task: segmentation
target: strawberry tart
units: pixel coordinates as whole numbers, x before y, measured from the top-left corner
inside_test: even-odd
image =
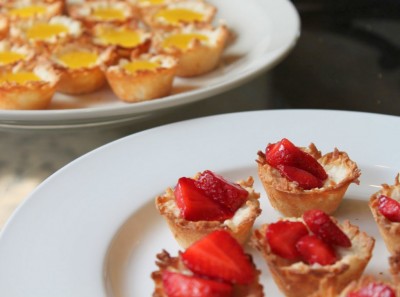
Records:
[[[168,252],[164,251],[156,256],[158,260],[156,263],[159,269],[151,274],[154,281],[155,285],[153,297],[263,297],[263,287],[259,283],[259,272],[255,267],[250,256],[244,253],[242,246],[227,232],[223,230],[217,230],[207,235],[187,248],[184,252],[180,252],[178,257],[171,257]]]
[[[358,183],[358,178],[360,174],[357,164],[350,159],[347,153],[335,150],[322,156],[314,144],[311,144],[306,148],[296,146],[286,138],[276,143],[269,144],[264,152],[259,151],[257,160],[258,166],[258,174],[272,206],[281,213],[286,216],[294,216],[299,217],[306,211],[312,209],[320,209],[330,214],[334,212],[340,204],[347,189],[351,183]]]
[[[359,278],[371,258],[375,240],[364,232],[360,232],[359,228],[353,225],[347,220],[340,224],[332,217],[320,210],[309,210],[303,214],[302,218],[286,218],[270,224],[265,224],[255,231],[250,243],[261,252],[279,289],[288,297],[304,297],[319,293],[321,296],[325,296],[324,288],[328,281],[336,293],[341,291],[348,283]]]
[[[356,281],[350,283],[337,297],[400,297],[400,287],[396,286],[389,282],[380,280],[374,277],[370,276],[365,276]],[[332,295],[333,297],[338,295]],[[325,297],[330,297],[329,295]]]
[[[206,171],[199,173],[193,178],[184,177],[180,177],[174,189],[168,188],[164,195],[157,197],[155,202],[156,206],[160,213],[166,220],[174,236],[179,244],[184,248],[211,232],[219,229],[223,229],[229,232],[242,244],[246,241],[256,218],[260,215],[261,211],[258,199],[260,195],[253,188],[253,177],[235,183],[228,181],[221,176],[207,169]]]
[[[378,228],[387,248],[391,255],[389,259],[389,262],[392,275],[396,283],[400,285],[400,174],[398,174],[395,179],[395,183],[393,185],[383,184],[381,190],[371,196],[369,203],[370,209],[377,224]]]

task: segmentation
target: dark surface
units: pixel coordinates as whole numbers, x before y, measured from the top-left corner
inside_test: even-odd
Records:
[[[295,5],[300,14],[302,25],[301,36],[295,48],[284,61],[266,75],[269,82],[270,91],[269,96],[269,108],[312,108],[363,111],[396,115],[400,115],[400,1],[367,1],[296,1]]]

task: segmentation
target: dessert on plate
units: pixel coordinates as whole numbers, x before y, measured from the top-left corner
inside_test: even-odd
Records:
[[[143,21],[150,27],[154,29],[162,29],[169,30],[176,27],[180,27],[192,24],[199,26],[203,26],[212,22],[217,10],[216,7],[204,1],[195,0],[193,1],[179,1],[167,3],[164,5],[158,6],[151,10],[146,11],[146,14],[142,16]]]
[[[176,257],[171,257],[168,252],[164,251],[157,255],[157,262],[158,270],[152,273],[152,278],[156,286],[152,297],[260,297],[264,296],[262,286],[259,282],[259,272],[256,268],[252,260],[251,256],[245,253],[241,245],[231,236],[229,232],[222,230],[217,230],[207,235],[194,243]]]
[[[103,69],[112,59],[112,52],[111,48],[104,49],[83,41],[71,43],[54,48],[51,55],[51,59],[54,64],[54,67],[60,72],[60,80],[57,86],[57,91],[62,93],[71,94],[83,94],[93,92],[103,87],[106,83],[106,78]]]
[[[52,1],[52,2],[44,0],[16,0],[14,1],[7,1],[1,6],[0,10],[0,14],[6,17],[12,22],[21,20],[36,19],[48,19],[54,16],[62,14],[64,5],[63,1]]]
[[[400,287],[388,281],[382,280],[376,277],[372,276],[362,276],[359,280],[351,282],[339,295],[325,295],[324,297],[377,297],[400,297]]]
[[[218,65],[229,35],[226,25],[221,25],[216,28],[209,26],[198,28],[194,26],[187,26],[164,32],[162,31],[155,35],[154,42],[154,48],[157,53],[172,55],[178,59],[177,76],[186,77],[190,77],[200,75],[208,72],[212,70]]]
[[[12,66],[18,63],[23,62],[27,62],[31,60],[35,57],[35,51],[26,44],[19,44],[6,39],[0,41],[0,68]]]
[[[332,152],[322,155],[315,145],[311,143],[308,147],[298,147],[284,137],[280,142],[268,144],[265,152],[259,151],[257,160],[258,166],[258,174],[272,206],[281,213],[286,216],[300,216],[306,211],[312,209],[319,209],[331,214],[338,208],[348,187],[352,183],[358,183],[358,179],[360,172],[356,163],[349,158],[348,154],[337,149]]]
[[[390,254],[389,262],[392,275],[396,284],[400,286],[400,174],[397,174],[393,185],[383,184],[381,190],[372,195],[369,202],[369,206],[380,233]]]
[[[176,60],[172,57],[164,55],[155,55],[145,54],[130,60],[121,59],[118,63],[107,68],[106,75],[109,85],[120,99],[126,102],[137,102],[160,98],[170,94],[172,87],[176,69]]]
[[[347,220],[340,224],[332,217],[320,210],[309,210],[300,218],[284,218],[274,223],[266,224],[255,230],[251,240],[252,245],[261,252],[278,287],[288,297],[305,297],[317,293],[324,297],[327,281],[331,285],[331,289],[336,293],[340,292],[348,283],[359,278],[371,258],[375,240],[365,233],[360,231],[358,227],[353,225]]]
[[[239,243],[244,244],[250,233],[255,220],[260,215],[261,211],[258,199],[260,195],[253,189],[253,177],[235,183],[228,181],[221,176],[209,170],[205,171],[197,174],[194,178],[182,177],[178,180],[177,184],[174,189],[168,188],[164,195],[156,197],[156,206],[160,213],[166,220],[175,238],[180,245],[185,248],[202,237],[216,230],[222,229],[231,233]]]
[[[38,61],[35,63],[28,63],[30,64],[21,63],[11,67],[0,68],[0,109],[17,109],[22,110],[41,109],[45,109],[48,107],[55,92],[57,84],[59,80],[59,75],[49,63]]]

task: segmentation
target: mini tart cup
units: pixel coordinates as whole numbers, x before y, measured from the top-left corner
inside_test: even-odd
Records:
[[[179,257],[171,257],[169,253],[164,250],[161,253],[157,254],[157,259],[156,263],[159,269],[151,274],[153,280],[155,285],[155,289],[152,296],[155,297],[168,297],[164,290],[162,282],[162,273],[167,270],[169,271],[182,273],[186,275],[192,275],[193,273],[189,270],[185,266]],[[233,289],[233,293],[232,297],[264,297],[263,286],[259,282],[260,271],[256,269],[254,262],[252,260],[250,254],[249,256],[256,271],[256,276],[254,280],[251,284],[247,285],[234,285]]]
[[[55,92],[59,77],[56,71],[49,65],[43,65],[45,64],[36,66],[33,70],[37,75],[43,79],[43,81],[33,81],[22,84],[12,83],[4,83],[0,84],[0,109],[17,110],[32,110],[47,109]],[[14,72],[26,70],[18,65],[14,67]]]
[[[34,20],[22,21],[16,22],[10,27],[9,34],[10,39],[19,42],[28,43],[35,48],[36,53],[48,53],[52,51],[54,47],[63,44],[73,41],[81,37],[83,33],[82,27],[80,22],[63,15],[55,16],[47,21],[43,20]],[[66,26],[69,32],[64,32],[50,37],[46,39],[32,39],[28,38],[27,34],[27,30],[32,26],[37,23],[52,24],[58,24]]]
[[[102,67],[108,63],[112,58],[112,48],[102,49],[87,43],[73,43],[60,47],[53,52],[52,59],[54,63],[54,67],[60,72],[60,80],[57,87],[57,91],[66,94],[74,94],[76,95],[90,93],[100,89],[105,85],[107,81]],[[57,59],[57,55],[76,50],[82,51],[83,48],[89,52],[94,52],[98,54],[97,62],[93,66],[78,68],[70,68],[64,65],[59,61]]]
[[[220,60],[229,36],[229,31],[225,25],[221,25],[214,29],[210,27],[199,29],[192,27],[186,27],[182,29],[160,34],[159,36],[155,38],[154,47],[157,53],[172,55],[178,59],[177,76],[184,77],[192,77],[204,74],[216,68]],[[207,36],[211,39],[205,43],[195,38],[190,44],[187,49],[183,50],[176,47],[172,47],[164,48],[162,45],[164,38],[177,33],[199,33]]]
[[[211,24],[217,11],[216,7],[204,1],[197,0],[195,1],[176,1],[162,5],[157,6],[153,6],[149,8],[142,14],[142,18],[143,22],[153,29],[157,29],[170,30],[179,27],[183,27],[189,25],[194,25],[199,27]],[[203,20],[199,21],[186,22],[172,23],[169,22],[157,17],[157,15],[160,11],[165,9],[187,9],[195,11],[203,14]]]
[[[373,276],[369,275],[364,275],[366,276],[362,276],[359,280],[351,282],[339,295],[330,295],[325,297],[347,297],[349,293],[356,291],[366,286],[371,283],[375,283],[388,285],[390,287],[396,292],[396,296],[400,296],[400,288],[398,285],[396,289],[396,285],[388,281],[382,280]]]
[[[0,63],[0,67],[12,67],[22,62],[25,63],[29,63],[35,56],[35,50],[28,45],[27,44],[15,42],[8,39],[4,39],[0,41],[0,52],[9,51],[20,54],[24,55],[24,59],[16,61],[11,63],[5,64]]]
[[[170,229],[178,243],[181,247],[186,248],[196,241],[208,234],[216,230],[223,229],[227,231],[242,245],[244,245],[248,238],[252,229],[255,220],[261,213],[260,205],[258,200],[260,195],[253,190],[253,178],[249,177],[246,181],[240,181],[237,183],[247,190],[249,194],[248,199],[245,203],[236,213],[232,219],[226,220],[224,222],[216,221],[188,221],[181,217],[179,209],[176,204],[173,189],[169,188],[167,189],[165,194],[156,198],[155,204],[160,213],[166,220]],[[238,217],[241,212],[246,214],[242,217]]]
[[[137,57],[148,52],[151,46],[152,40],[152,33],[138,27],[138,26],[130,24],[126,24],[118,26],[111,24],[106,24],[102,23],[96,25],[90,30],[92,38],[92,43],[98,46],[107,47],[111,46],[114,48],[115,58],[115,62],[122,58],[129,59],[133,57]],[[99,36],[102,31],[108,29],[127,29],[136,31],[141,37],[141,41],[136,45],[131,47],[127,47],[120,45],[109,44],[109,43],[103,41]]]
[[[382,189],[374,194],[370,197],[369,206],[373,216],[378,228],[387,248],[391,254],[391,255],[400,257],[400,222],[392,222],[382,215],[378,209],[378,199],[380,195],[385,195],[400,202],[400,174],[398,174],[395,179],[395,184],[390,186],[386,184],[382,184]]]
[[[316,264],[310,265],[300,262],[294,262],[283,258],[272,253],[270,247],[266,238],[267,224],[262,225],[259,229],[255,230],[251,240],[251,245],[261,252],[278,287],[288,297],[306,297],[318,293],[326,297],[324,289],[328,282],[332,290],[336,293],[341,291],[348,283],[359,278],[363,272],[371,257],[375,241],[365,233],[360,231],[358,227],[353,225],[346,219],[342,225],[337,224],[347,235],[352,242],[352,246],[348,252],[344,248],[342,258],[334,264],[324,266]]]
[[[0,13],[7,17],[11,22],[19,21],[34,20],[32,19],[39,20],[47,20],[53,17],[58,15],[62,15],[64,7],[64,1],[57,1],[35,0],[30,1],[19,1],[11,2],[5,5],[0,11]],[[45,13],[26,18],[22,18],[16,15],[9,15],[9,11],[20,7],[24,7],[27,5],[43,5],[46,9]]]
[[[67,6],[67,11],[70,17],[81,21],[87,28],[91,28],[97,24],[102,24],[107,23],[116,25],[120,25],[129,23],[129,22],[138,18],[140,14],[138,9],[136,6],[132,5],[125,1],[105,0],[98,1],[94,0],[89,1],[77,1]],[[102,19],[92,15],[93,10],[97,8],[102,8],[106,8],[110,7],[114,7],[120,9],[124,14],[124,19],[112,19],[108,20]]]
[[[305,151],[312,155],[324,168],[327,172],[328,178],[323,187],[308,190],[304,190],[298,186],[296,182],[291,182],[281,175],[278,170],[270,166],[266,162],[264,153],[258,151],[258,174],[272,206],[285,216],[292,216],[299,217],[306,211],[312,209],[319,209],[331,215],[339,206],[349,185],[352,183],[358,184],[358,179],[360,172],[355,162],[353,162],[345,152],[341,152],[336,149],[332,152],[321,156],[321,154],[312,143]],[[338,181],[336,175],[342,175]]]
[[[119,64],[109,67],[106,71],[106,76],[109,84],[116,95],[122,100],[126,102],[140,102],[160,98],[169,95],[171,91],[176,69],[176,60],[172,57],[160,55],[151,56],[149,55],[143,55],[145,56],[140,56],[138,60],[144,60],[156,62],[161,62],[160,66],[154,70],[141,70],[131,73],[123,68],[123,65],[129,61],[125,60],[120,60]]]

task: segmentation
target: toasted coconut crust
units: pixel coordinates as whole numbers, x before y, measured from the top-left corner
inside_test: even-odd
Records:
[[[249,196],[243,208],[248,208],[249,212],[248,215],[243,217],[234,225],[231,219],[224,222],[216,221],[190,221],[183,219],[180,215],[179,208],[177,208],[173,191],[171,188],[167,189],[165,194],[156,198],[156,206],[160,213],[166,220],[170,229],[178,243],[181,247],[186,248],[196,241],[215,230],[223,229],[227,231],[242,245],[246,242],[250,234],[253,225],[256,218],[260,215],[261,211],[258,200],[259,194],[254,191],[253,186],[254,181],[252,177],[250,177],[245,181],[239,181],[238,183],[249,192]]]
[[[385,195],[394,199],[400,202],[400,174],[398,174],[395,179],[395,184],[390,186],[386,184],[382,184],[382,189],[374,194],[370,197],[369,206],[375,220],[378,226],[378,228],[388,250],[393,256],[400,255],[400,222],[392,222],[382,215],[378,209],[378,199],[380,195]]]
[[[211,23],[217,11],[216,7],[203,1],[191,1],[187,2],[183,1],[175,1],[164,5],[154,6],[147,8],[141,16],[144,22],[150,27],[154,29],[169,30],[179,27],[183,27],[189,25],[194,25],[200,27]],[[188,23],[183,21],[177,24],[172,24],[156,17],[157,13],[162,9],[171,8],[173,9],[178,8],[194,8],[195,12],[198,10],[194,7],[188,7],[193,5],[198,7],[202,11],[204,12],[204,19],[201,21],[197,21]]]
[[[39,15],[35,15],[27,19],[37,19],[46,20],[58,15],[62,15],[64,7],[64,2],[62,1],[51,1],[32,0],[30,4],[34,5],[40,4],[45,5],[47,11]],[[0,13],[4,14],[11,22],[25,20],[28,18],[22,18],[16,15],[12,15],[8,14],[8,11],[18,7],[18,6],[11,2],[11,3],[6,4],[0,11]]]
[[[7,37],[9,30],[9,21],[5,16],[1,15],[0,16],[0,40]]]
[[[133,73],[126,71],[119,66],[112,66],[107,69],[106,76],[109,83],[115,94],[122,100],[126,102],[137,102],[155,99],[169,95],[171,91],[176,69],[176,61],[171,57],[163,56],[171,62],[168,67],[162,66],[158,67],[155,71],[149,70],[140,70]]]
[[[101,48],[85,43],[76,42],[56,49],[53,52],[54,67],[60,72],[60,80],[57,86],[57,91],[62,93],[71,94],[84,94],[93,92],[103,87],[106,83],[106,77],[102,68],[113,59],[112,50],[113,49],[109,48],[102,50]],[[97,62],[93,66],[80,68],[69,68],[57,62],[57,55],[66,52],[77,50],[81,50],[84,49],[98,54]]]
[[[204,74],[216,68],[219,62],[229,35],[228,29],[224,24],[214,30],[218,33],[218,35],[215,41],[211,43],[204,43],[196,39],[189,45],[188,49],[184,50],[176,48],[163,48],[161,42],[155,45],[156,51],[162,54],[172,55],[178,59],[178,65],[176,75],[182,77],[191,77]],[[212,33],[212,28],[208,30]]]
[[[152,296],[155,297],[167,297],[163,287],[162,280],[162,275],[163,271],[167,270],[175,272],[180,272],[191,275],[193,273],[187,269],[179,257],[171,257],[167,251],[163,250],[161,253],[157,254],[157,261],[156,263],[160,270],[153,272],[151,276],[155,284],[155,289]],[[254,280],[251,284],[247,285],[235,285],[234,288],[232,297],[264,297],[263,288],[259,281],[260,271],[256,269],[253,261],[251,261],[256,271],[256,276]],[[250,258],[252,256],[248,255]]]
[[[352,183],[358,184],[358,179],[361,173],[355,162],[353,162],[345,152],[341,152],[336,149],[332,152],[321,156],[321,154],[312,143],[308,148],[303,149],[314,157],[324,167],[328,174],[328,178],[323,187],[309,190],[304,190],[297,185],[297,183],[288,181],[286,178],[280,175],[279,171],[267,164],[264,153],[259,150],[257,159],[258,167],[258,174],[272,206],[285,216],[292,216],[299,217],[306,211],[312,209],[320,209],[331,215],[338,208],[348,187]],[[335,181],[333,177],[334,168],[346,168],[346,176],[339,181]],[[332,171],[332,176],[329,172]]]
[[[0,84],[0,109],[17,110],[32,110],[45,109],[48,107],[55,92],[57,84],[59,80],[59,74],[49,65],[41,65],[32,70],[41,68],[41,71],[46,71],[52,78],[48,80],[34,81],[27,82],[23,84],[11,83],[9,82]],[[24,67],[31,71],[33,67],[28,65]],[[22,70],[24,66],[20,66],[21,64],[14,67]],[[2,71],[8,72],[11,69],[7,68]]]
[[[260,251],[267,263],[273,277],[280,290],[288,297],[305,297],[314,294],[320,294],[325,297],[327,293],[325,284],[330,283],[329,290],[333,290],[335,294],[343,289],[348,283],[359,278],[363,272],[371,257],[375,241],[365,233],[360,231],[358,227],[351,224],[347,219],[339,227],[345,232],[352,242],[351,255],[345,255],[333,265],[329,265],[323,266],[314,264],[310,266],[302,262],[293,262],[276,255],[272,253],[266,237],[267,224],[262,225],[259,229],[255,230],[251,239],[251,245]]]
[[[148,52],[151,46],[152,40],[152,33],[143,30],[138,28],[137,25],[127,24],[122,25],[118,26],[111,24],[105,24],[104,23],[95,25],[90,31],[92,36],[92,41],[95,45],[100,46],[106,47],[113,46],[115,55],[115,62],[122,58],[128,59],[140,56],[140,55]],[[109,44],[103,41],[99,36],[103,30],[114,29],[114,28],[120,30],[124,29],[137,31],[143,38],[140,43],[132,47],[127,47],[120,45]]]
[[[138,18],[140,15],[139,9],[135,6],[123,1],[117,1],[111,0],[101,1],[83,1],[82,3],[78,3],[67,5],[67,10],[69,15],[73,18],[81,21],[87,28],[91,28],[96,25],[102,23],[107,23],[117,25],[121,25],[126,24],[133,20]],[[124,16],[123,20],[115,19],[106,20],[97,18],[91,14],[96,7],[96,5],[102,6],[115,5],[119,6],[123,10]]]

